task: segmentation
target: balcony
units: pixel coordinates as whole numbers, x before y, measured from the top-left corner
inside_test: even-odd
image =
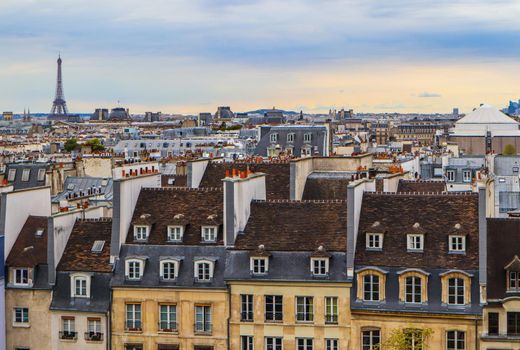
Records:
[[[178,325],[176,322],[160,321],[158,325],[158,328],[160,332],[164,332],[173,333],[178,332]]]
[[[84,339],[87,341],[99,342],[103,341],[103,333],[97,332],[85,332],[84,335]]]
[[[211,335],[212,333],[212,324],[208,322],[196,322],[194,325],[194,330],[195,334],[202,335]]]
[[[59,339],[64,340],[76,340],[77,338],[77,332],[71,331],[63,331],[59,332]]]

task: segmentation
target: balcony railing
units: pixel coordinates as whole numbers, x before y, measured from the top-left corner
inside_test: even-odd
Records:
[[[212,324],[209,322],[196,322],[194,325],[194,329],[196,334],[211,334],[212,332]]]
[[[176,322],[160,321],[158,327],[159,327],[159,331],[164,332],[177,332],[178,330],[178,326]]]
[[[283,321],[283,313],[281,312],[269,312],[265,313],[265,321],[268,322],[279,322]]]
[[[313,322],[313,314],[311,313],[296,313],[295,316],[296,321],[299,322]]]
[[[127,320],[125,330],[131,332],[138,332],[142,331],[142,326],[141,321],[137,321],[129,322]]]
[[[88,341],[103,341],[103,333],[97,332],[85,332],[84,335],[85,338],[84,339]]]
[[[63,340],[76,340],[77,338],[77,332],[71,331],[63,331],[59,332],[59,338]]]
[[[325,315],[325,323],[330,324],[337,324],[338,322],[338,315],[336,314],[329,314]]]

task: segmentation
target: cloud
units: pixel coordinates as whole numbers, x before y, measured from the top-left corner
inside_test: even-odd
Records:
[[[441,97],[442,95],[438,93],[430,92],[426,92],[426,91],[417,95],[417,97],[424,98],[432,98]]]

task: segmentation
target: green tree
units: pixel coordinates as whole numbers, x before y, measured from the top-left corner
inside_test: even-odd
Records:
[[[87,146],[91,147],[92,151],[102,151],[106,148],[104,146],[98,138],[94,138],[89,140],[84,144]]]
[[[419,328],[412,326],[404,328],[397,328],[393,329],[390,335],[376,350],[415,350],[419,349],[423,350],[427,350],[428,348],[427,344],[433,333],[433,330],[429,328]]]
[[[504,148],[503,153],[505,155],[515,155],[516,153],[516,148],[511,144],[506,144]]]
[[[64,147],[67,152],[70,152],[78,148],[79,146],[77,140],[78,139],[72,138],[65,141]]]

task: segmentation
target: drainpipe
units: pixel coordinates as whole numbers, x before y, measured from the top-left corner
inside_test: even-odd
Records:
[[[228,304],[227,327],[227,349],[230,350],[230,322],[231,316],[230,318],[231,312],[231,289],[228,283],[227,285]]]
[[[107,332],[106,341],[107,342],[106,347],[107,350],[111,350],[111,333],[112,325],[111,312],[113,291],[111,287],[110,290],[109,309],[107,313],[106,332]]]
[[[479,350],[478,341],[478,319],[479,318],[475,317],[475,350]]]

